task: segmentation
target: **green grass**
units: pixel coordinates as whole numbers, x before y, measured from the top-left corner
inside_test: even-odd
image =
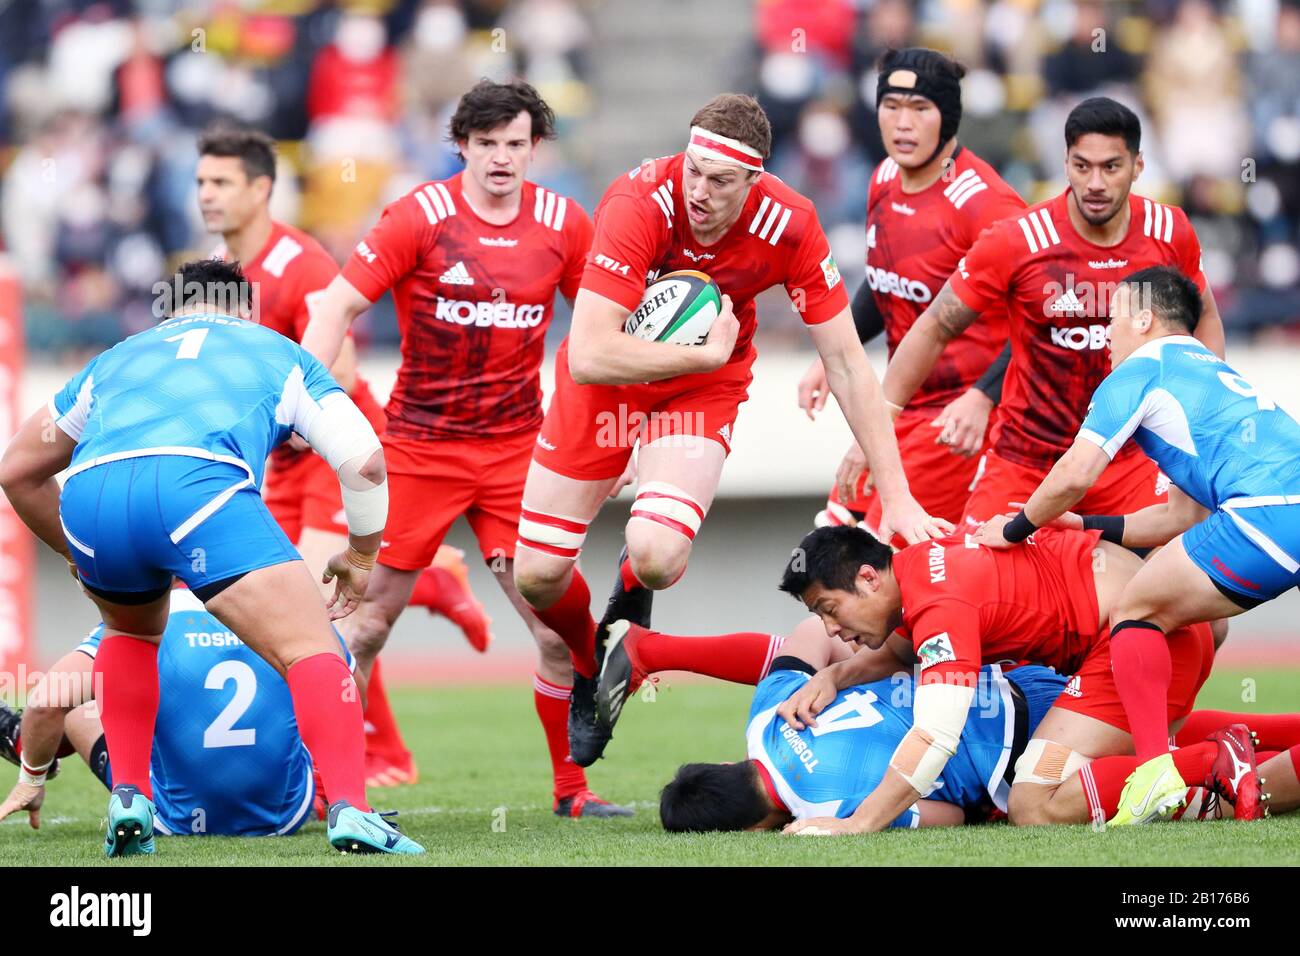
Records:
[[[527,687],[401,688],[392,694],[399,717],[422,774],[417,785],[371,793],[379,808],[400,810],[402,827],[430,850],[423,858],[339,857],[324,844],[324,824],[313,821],[288,839],[162,838],[154,860],[117,861],[110,865],[280,866],[291,865],[789,865],[1132,865],[1243,866],[1300,864],[1300,815],[1254,823],[1173,824],[1099,833],[1085,827],[1015,829],[1002,825],[916,832],[897,832],[852,839],[800,839],[771,834],[666,835],[658,828],[656,793],[682,761],[735,759],[743,755],[742,733],[750,689],[706,682],[681,682],[660,689],[654,702],[631,702],[607,757],[589,772],[593,789],[609,799],[636,805],[635,819],[563,821],[550,813],[549,765]],[[23,815],[0,824],[0,865],[101,865],[102,822],[107,794],[75,757],[49,789],[41,831],[30,831]],[[1217,672],[1200,697],[1204,707],[1261,712],[1294,711],[1300,703],[1300,671]]]

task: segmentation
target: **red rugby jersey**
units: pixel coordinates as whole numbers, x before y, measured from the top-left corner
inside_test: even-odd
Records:
[[[999,417],[992,440],[996,453],[1017,464],[1045,471],[1070,447],[1082,423],[1093,392],[1110,370],[1108,302],[1120,279],[1139,269],[1159,265],[1175,266],[1204,290],[1200,244],[1184,211],[1129,193],[1129,230],[1121,243],[1108,247],[1097,246],[1078,235],[1070,221],[1066,205],[1073,200],[1069,191],[994,225],[975,242],[950,279],[952,289],[967,307],[982,312],[1002,302],[1009,308],[1013,355],[1006,374]],[[1131,441],[1119,454],[1141,453]]]
[[[764,173],[750,190],[737,220],[721,238],[708,247],[697,243],[691,231],[683,195],[684,152],[648,162],[613,181],[595,212],[595,233],[581,285],[631,310],[639,304],[647,283],[662,274],[687,268],[707,273],[731,299],[740,328],[730,362],[749,360],[756,323],[755,296],[770,287],[783,284],[806,325],[818,324],[849,308],[843,282],[812,203],[770,173]]]
[[[253,288],[254,318],[263,325],[299,343],[308,324],[312,298],[324,290],[338,273],[338,265],[321,244],[309,234],[290,225],[273,221],[270,235],[260,252],[249,263],[241,263],[241,268]],[[377,431],[383,429],[383,415],[365,380],[358,374],[350,396]],[[280,446],[272,452],[272,464],[283,464],[298,454],[285,446]],[[229,257],[224,247],[219,251],[222,258]]]
[[[962,257],[986,227],[1025,208],[1025,203],[994,169],[967,148],[957,148],[951,166],[939,180],[917,193],[903,192],[899,165],[888,157],[875,169],[868,192],[866,280],[883,318],[890,357],[904,336],[944,285]],[[945,347],[934,367],[911,400],[909,406],[941,408],[972,386],[1004,348],[1009,333],[1005,303],[998,301],[983,310],[979,320]]]
[[[903,622],[897,631],[912,641],[920,661],[922,683],[961,679],[973,686],[982,663],[1029,662],[1055,667],[1059,673],[1074,674],[1101,632],[1091,559],[1101,533],[1042,529],[1021,545],[1007,549],[992,549],[973,544],[969,533],[913,545],[893,555],[892,567],[901,591]]]
[[[591,222],[577,202],[525,181],[518,215],[508,225],[494,225],[480,218],[463,197],[460,172],[446,180],[423,184],[386,207],[381,217],[346,262],[341,274],[372,302],[391,288],[402,338],[402,361],[387,409],[389,433],[404,438],[504,436],[538,428],[542,420],[540,367],[557,289],[571,300],[576,294],[591,236]]]

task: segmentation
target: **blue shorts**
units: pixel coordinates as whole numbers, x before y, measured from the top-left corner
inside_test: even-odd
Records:
[[[101,464],[70,476],[61,493],[60,512],[63,530],[83,583],[106,596],[148,595],[169,589],[174,575],[202,596],[204,587],[265,567],[300,559],[298,554],[269,513],[256,487],[248,483],[247,473],[233,464],[183,456],[142,456]]]
[[[1057,673],[1053,668],[1037,665],[1025,665],[1004,672],[1007,679],[1016,685],[1024,695],[1028,708],[1028,733],[1031,739],[1037,727],[1063,691],[1068,682],[1068,677]]]
[[[1290,588],[1300,585],[1300,504],[1240,505],[1245,499],[1233,499],[1225,503],[1206,519],[1189,529],[1182,537],[1183,548],[1194,564],[1203,571],[1220,590],[1243,607],[1249,608],[1277,597]]]

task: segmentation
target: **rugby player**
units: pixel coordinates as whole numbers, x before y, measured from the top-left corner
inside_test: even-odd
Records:
[[[957,140],[962,109],[960,81],[965,68],[939,52],[923,48],[887,51],[880,64],[876,90],[877,118],[887,155],[873,173],[868,191],[866,277],[853,300],[853,315],[863,344],[884,332],[891,355],[985,227],[1025,209],[1025,203],[992,167]],[[1005,301],[993,301],[978,320],[946,344],[934,367],[894,423],[901,459],[918,501],[929,513],[959,522],[984,449],[987,422],[1000,396],[1008,331]],[[879,528],[880,497],[871,493],[860,447],[851,446],[817,524],[852,524],[864,519],[867,530]],[[828,394],[823,366],[818,359],[800,383],[799,403],[811,416],[824,405]]]
[[[1131,188],[1143,170],[1140,121],[1132,111],[1112,100],[1100,96],[1083,101],[1068,116],[1065,126],[1065,170],[1069,185],[1063,193],[989,229],[970,248],[950,279],[896,348],[882,386],[887,402],[907,406],[948,343],[997,303],[1006,304],[1010,321],[1012,354],[984,468],[965,507],[963,518],[972,525],[1020,507],[1075,438],[1090,396],[1107,372],[1106,311],[1110,293],[1127,272],[1153,265],[1173,265],[1196,283],[1204,307],[1196,335],[1214,353],[1223,355],[1223,330],[1213,295],[1200,268],[1200,245],[1184,211],[1134,194]],[[1109,515],[1166,501],[1168,481],[1137,447],[1119,449],[1110,466],[1081,503],[1085,512]]]
[[[908,674],[841,689],[817,726],[795,730],[778,714],[778,706],[828,663],[851,656],[848,646],[807,630],[789,638],[769,673],[756,686],[746,728],[747,759],[737,763],[683,765],[660,796],[662,826],[669,831],[768,830],[802,819],[851,816],[887,775],[891,755],[911,729],[914,683]],[[980,669],[980,686],[954,755],[944,770],[942,790],[932,798],[918,800],[889,822],[890,827],[913,828],[987,819],[995,809],[1005,812],[1012,770],[1031,733],[1057,697],[1066,679],[1043,667],[1027,666],[1005,674],[996,664]]]
[[[195,594],[178,588],[170,594],[170,614],[158,653],[160,699],[150,772],[156,810],[155,831],[164,835],[264,836],[293,834],[308,817],[317,796],[311,758],[298,732],[290,692],[283,678],[202,606]],[[0,808],[0,820],[18,810],[27,810],[31,827],[39,828],[46,776],[31,769],[51,762],[65,738],[111,792],[112,774],[102,723],[92,698],[92,667],[105,630],[101,623],[72,651],[58,661],[31,692],[21,716],[21,733],[0,733],[0,755],[20,763],[22,775]],[[16,730],[17,716],[0,703],[0,727]],[[340,636],[336,641],[352,663]]]
[[[335,848],[401,853],[424,852],[367,805],[365,794],[361,703],[329,621],[352,612],[363,595],[385,525],[388,494],[381,447],[371,425],[319,362],[290,340],[246,320],[251,313],[248,285],[236,265],[206,260],[184,264],[174,278],[167,318],[96,357],[20,428],[0,460],[0,484],[20,518],[50,547],[64,557],[106,625],[94,666],[104,731],[116,779],[107,813],[106,855],[152,854],[155,811],[149,770],[159,698],[158,645],[167,624],[173,578],[181,578],[208,610],[286,678],[298,727],[331,798],[327,839]],[[293,432],[304,438],[337,471],[350,530],[347,550],[329,559],[324,575],[337,583],[328,609],[304,563],[268,512],[258,490],[266,457]],[[54,476],[67,469],[62,492]]]
[[[542,417],[540,369],[556,292],[575,298],[592,234],[591,220],[577,203],[525,179],[541,140],[555,138],[553,112],[532,87],[520,80],[502,84],[484,80],[463,96],[451,120],[451,135],[465,164],[464,171],[443,181],[423,184],[389,205],[327,288],[303,338],[305,348],[331,363],[343,345],[350,322],[391,288],[402,333],[402,364],[387,408],[388,426],[383,439],[393,494],[393,512],[366,602],[341,628],[366,674],[452,523],[464,514],[475,533],[483,558],[539,645],[533,697],[553,765],[555,812],[563,816],[622,816],[631,813],[593,795],[581,768],[570,759],[567,727],[572,669],[564,642],[534,615],[516,589],[513,572],[521,496]]]
[[[572,331],[557,355],[556,388],[539,435],[524,494],[515,578],[521,594],[571,650],[575,675],[569,721],[571,754],[581,766],[595,762],[607,740],[595,717],[594,696],[599,650],[588,585],[575,566],[590,523],[626,469],[638,442],[638,488],[626,530],[626,551],[604,621],[626,618],[647,624],[652,590],[667,588],[683,574],[694,538],[712,501],[751,376],[757,294],[776,285],[784,286],[826,365],[830,386],[872,466],[884,502],[882,523],[912,541],[943,533],[949,524],[926,514],[909,493],[878,385],[855,334],[847,294],[812,203],[762,170],[771,146],[771,129],[764,111],[752,97],[728,94],[715,97],[692,117],[685,151],[644,163],[610,185],[596,211],[596,230],[575,305]],[[623,334],[625,321],[642,297],[649,278],[679,269],[704,269],[724,291],[723,306],[703,346],[685,348]]]
[[[1039,526],[1056,520],[1081,501],[1086,511],[1089,491],[1130,438],[1169,475],[1173,485],[1168,503],[1136,510],[1119,502],[1121,514],[1069,518],[1078,527],[1098,528],[1104,538],[1133,548],[1166,544],[1128,584],[1110,612],[1113,673],[1142,763],[1112,824],[1122,825],[1150,817],[1132,809],[1153,804],[1168,812],[1177,807],[1185,788],[1170,756],[1163,718],[1171,692],[1168,634],[1185,624],[1236,616],[1300,584],[1300,423],[1193,337],[1202,322],[1201,299],[1191,281],[1172,268],[1149,268],[1127,275],[1110,302],[1111,373],[1098,387],[1074,442],[1012,520],[1002,516],[981,530],[977,540],[999,548],[1025,539]]]
[[[805,536],[789,562],[780,586],[821,617],[830,635],[918,663],[915,728],[894,753],[891,772],[852,819],[836,826],[847,833],[881,829],[917,799],[931,793],[961,734],[981,663],[1033,662],[1072,676],[1071,684],[1039,726],[1015,773],[1018,780],[1041,777],[1043,785],[1058,784],[1088,759],[1132,752],[1124,711],[1109,675],[1108,619],[1123,590],[1142,564],[1134,553],[1099,538],[1099,532],[1043,530],[1029,546],[1004,551],[981,547],[968,534],[894,552],[859,528],[821,528]],[[1186,717],[1208,673],[1213,654],[1213,638],[1208,623],[1179,628],[1170,637],[1173,672],[1165,727]],[[782,715],[801,730],[839,689],[876,674],[875,655],[860,653],[819,673],[782,706]],[[1244,792],[1242,815],[1258,813],[1258,782],[1253,761],[1244,770],[1224,777],[1234,804]]]
[[[260,132],[216,125],[199,136],[196,181],[200,210],[207,229],[223,237],[215,256],[240,263],[254,293],[254,313],[260,324],[298,342],[309,321],[312,304],[338,272],[337,264],[321,244],[305,232],[271,218],[269,205],[276,171],[275,142]],[[324,459],[285,444],[272,452],[262,493],[273,516],[313,572],[323,570],[327,559],[346,545],[346,525],[337,480]],[[372,672],[365,693],[367,784],[415,782],[418,775],[412,757],[401,738],[379,673]],[[417,584],[418,602],[443,611],[460,626],[473,646],[483,650],[490,635],[482,608],[454,572],[463,565],[454,549],[444,548]],[[377,432],[382,433],[386,420],[366,381],[357,373],[355,345],[349,335],[330,371]]]

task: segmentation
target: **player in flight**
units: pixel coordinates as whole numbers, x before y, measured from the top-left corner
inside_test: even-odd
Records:
[[[106,627],[94,662],[97,696],[114,776],[104,852],[110,856],[153,852],[154,818],[150,765],[159,700],[158,648],[168,620],[173,579],[180,578],[213,615],[286,678],[299,731],[331,799],[327,838],[336,849],[399,853],[424,852],[367,805],[364,784],[364,746],[360,697],[329,620],[351,612],[364,594],[387,518],[387,486],[382,449],[371,425],[319,362],[286,338],[250,322],[250,292],[239,267],[211,259],[187,263],[175,275],[166,319],[97,356],[19,429],[0,460],[0,486],[28,528],[66,559]],[[329,560],[325,574],[338,582],[328,610],[311,574],[268,512],[258,490],[266,457],[294,432],[331,463],[340,483],[349,527],[348,549]],[[54,476],[67,471],[62,491]]]
[[[1132,547],[1164,546],[1127,585],[1111,610],[1111,666],[1140,760],[1113,824],[1119,825],[1150,820],[1149,806],[1168,812],[1179,807],[1186,789],[1170,754],[1163,721],[1170,688],[1170,632],[1184,625],[1238,615],[1300,584],[1300,423],[1195,338],[1202,315],[1199,290],[1184,276],[1172,268],[1149,268],[1127,275],[1110,302],[1110,375],[1099,384],[1074,442],[1012,520],[1001,516],[979,532],[978,541],[1000,548],[1027,539],[1037,527],[1054,521],[1087,498],[1090,489],[1130,438],[1168,474],[1173,485],[1168,503],[1137,510],[1120,506],[1121,515],[1069,516],[1075,526],[1098,529],[1105,539]]]
[[[154,830],[163,835],[263,836],[292,834],[308,819],[315,801],[325,802],[314,784],[311,758],[298,731],[291,696],[283,677],[220,623],[189,590],[175,589],[170,594],[170,614],[158,654],[160,699],[150,772],[156,810]],[[29,695],[20,719],[0,703],[0,755],[20,764],[20,779],[0,807],[0,820],[17,810],[27,810],[31,826],[38,829],[47,775],[32,768],[49,765],[63,746],[74,749],[111,792],[113,779],[102,722],[91,696],[93,664],[105,631],[101,623],[72,651],[50,668]],[[351,659],[339,636],[338,642],[350,665]]]
[[[532,87],[521,81],[501,84],[484,80],[462,97],[451,121],[451,134],[466,168],[447,180],[423,184],[388,206],[327,289],[303,339],[305,347],[327,362],[337,355],[351,321],[391,288],[402,334],[402,363],[389,405],[384,447],[393,489],[393,513],[366,601],[342,628],[363,672],[368,672],[452,523],[465,515],[477,538],[483,558],[539,645],[533,697],[552,761],[555,813],[569,817],[628,816],[631,811],[598,798],[570,756],[567,729],[572,668],[564,643],[530,609],[515,587],[516,541],[524,483],[542,419],[540,367],[556,294],[575,297],[593,230],[588,216],[576,202],[526,179],[540,142],[555,137],[553,112]]]
[[[962,111],[960,81],[966,70],[942,53],[923,48],[887,51],[880,64],[876,89],[876,115],[887,156],[873,172],[868,193],[866,279],[853,299],[853,315],[863,344],[884,332],[891,355],[978,237],[992,223],[1022,211],[1026,204],[992,167],[957,140]],[[985,447],[986,425],[1000,397],[1008,334],[1006,302],[993,301],[981,312],[979,319],[945,345],[935,365],[904,409],[894,411],[900,456],[919,503],[931,514],[959,522]],[[868,530],[877,530],[882,512],[880,496],[872,493],[861,448],[851,445],[818,524],[853,524],[861,520]],[[800,382],[800,404],[811,416],[824,406],[828,394],[824,368],[818,359]]]
[[[637,492],[626,529],[627,553],[604,619],[648,622],[651,591],[668,587],[684,573],[693,540],[710,506],[751,377],[757,294],[773,286],[784,286],[825,363],[831,388],[871,464],[884,502],[883,522],[912,542],[946,531],[948,523],[929,517],[909,493],[880,390],[854,331],[847,294],[812,203],[763,170],[771,145],[771,127],[760,105],[750,97],[730,94],[715,97],[692,117],[685,151],[644,163],[610,185],[596,212],[595,234],[574,308],[572,331],[557,355],[556,390],[540,432],[524,492],[515,578],[520,591],[542,620],[565,640],[576,672],[568,727],[574,761],[585,766],[597,760],[608,738],[596,719],[594,693],[601,644],[590,607],[590,590],[576,565],[589,525],[624,472],[639,440]],[[722,308],[703,345],[689,348],[625,335],[624,322],[642,298],[649,278],[682,269],[704,269],[723,291]],[[646,429],[608,426],[645,417]]]
[[[1069,184],[1062,194],[992,226],[975,241],[939,293],[897,346],[882,385],[887,402],[908,406],[950,341],[970,327],[988,308],[1007,307],[1013,348],[989,451],[963,516],[970,526],[1020,507],[1075,438],[1091,395],[1107,372],[1107,301],[1122,275],[1152,265],[1173,265],[1195,282],[1204,307],[1196,335],[1214,353],[1223,355],[1223,330],[1213,296],[1200,267],[1200,245],[1185,212],[1131,192],[1143,169],[1140,122],[1131,109],[1100,96],[1081,102],[1068,116],[1065,126],[1065,171]],[[1081,504],[1088,513],[1112,514],[1166,501],[1168,483],[1155,464],[1134,445],[1118,450],[1110,466]]]

